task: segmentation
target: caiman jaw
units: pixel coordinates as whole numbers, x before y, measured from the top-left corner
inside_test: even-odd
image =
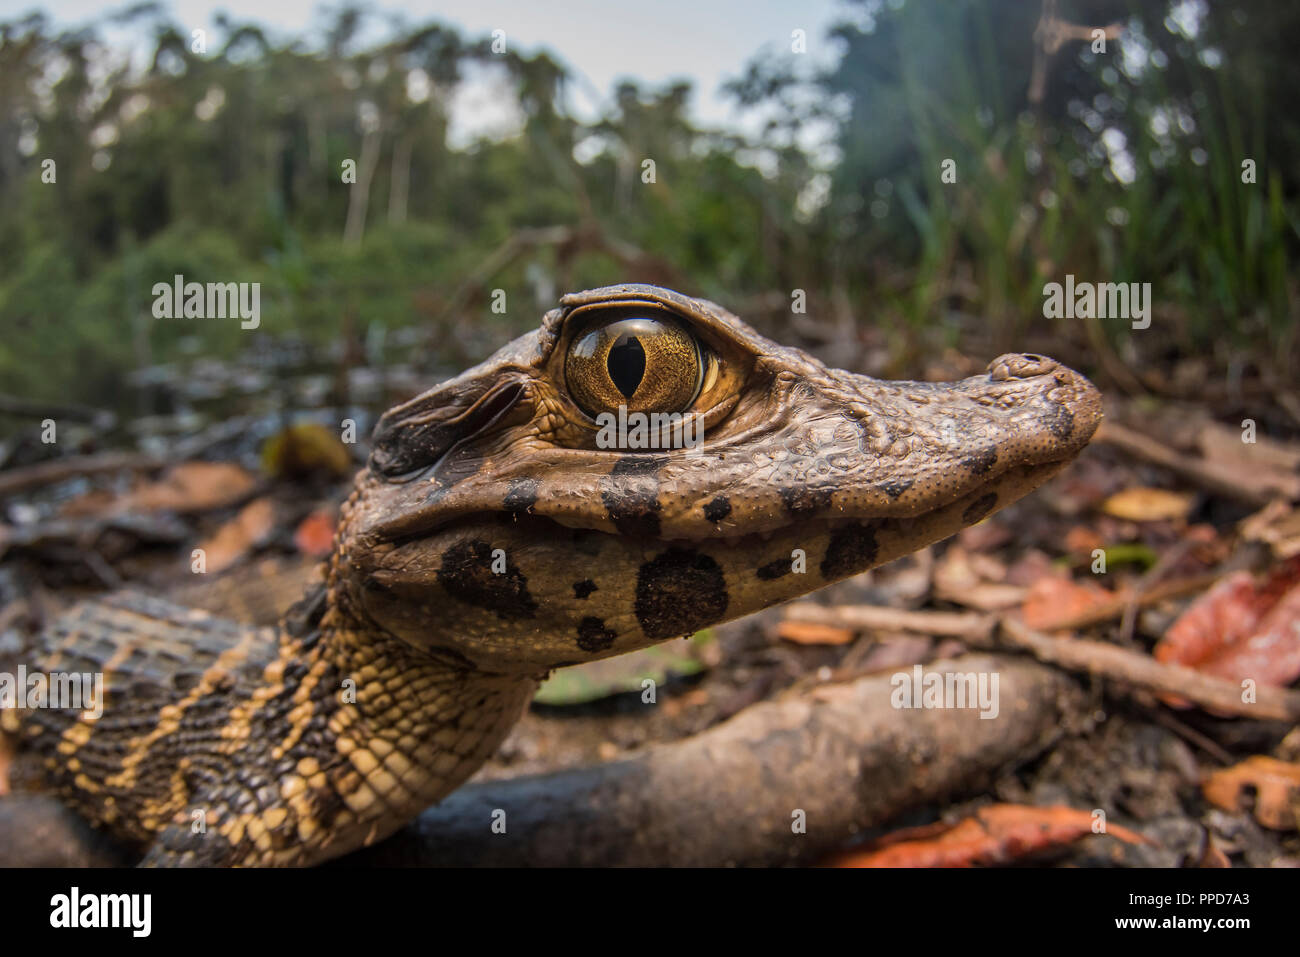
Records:
[[[619,653],[757,610],[901,556],[978,521],[1037,487],[1077,454],[1100,422],[1100,398],[1086,378],[1042,356],[1006,355],[991,362],[987,374],[952,383],[887,382],[828,368],[801,351],[772,343],[717,306],[654,287],[624,286],[567,296],[536,333],[517,341],[487,362],[387,415],[377,431],[371,474],[363,478],[347,519],[354,544],[343,560],[356,614],[416,645],[450,648],[478,668],[528,672]],[[717,360],[716,388],[703,390],[698,409],[709,424],[701,448],[630,451],[595,447],[591,424],[567,391],[560,360],[575,334],[568,317],[582,315],[582,330],[607,307],[613,315],[646,314],[690,331]]]

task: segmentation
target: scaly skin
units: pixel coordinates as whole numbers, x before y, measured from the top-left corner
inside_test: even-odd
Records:
[[[386,413],[376,430],[371,458],[343,509],[327,577],[278,628],[255,629],[136,595],[80,604],[41,637],[40,670],[104,671],[107,693],[100,721],[53,709],[3,715],[35,777],[88,818],[146,847],[146,864],[285,865],[317,863],[388,835],[462,783],[487,759],[525,708],[538,682],[553,668],[630,651],[777,603],[899,557],[986,517],[1037,487],[1077,454],[1100,421],[1100,397],[1086,379],[1042,356],[1002,356],[982,376],[947,384],[884,382],[828,368],[800,351],[772,344],[722,308],[663,289],[629,284],[566,296],[536,330],[460,376]],[[565,352],[583,325],[621,308],[674,319],[717,356],[717,374],[692,406],[706,423],[703,448],[639,452],[600,449],[595,426],[566,388]]]

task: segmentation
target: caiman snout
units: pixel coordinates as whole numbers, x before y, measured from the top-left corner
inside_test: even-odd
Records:
[[[1051,358],[1036,354],[1011,354],[1000,355],[988,365],[989,378],[994,382],[1011,382],[1044,378],[1046,383],[1043,396],[1051,404],[1054,437],[1062,443],[1062,452],[1070,456],[1091,438],[1101,420],[1102,406],[1100,393],[1087,378]]]

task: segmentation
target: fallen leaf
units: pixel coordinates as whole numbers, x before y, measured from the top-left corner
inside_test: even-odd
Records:
[[[119,511],[134,510],[144,511],[165,510],[184,513],[205,511],[230,506],[249,496],[256,483],[256,476],[234,463],[185,462],[171,468],[160,480],[143,485],[119,500],[117,507]]]
[[[1008,566],[1006,583],[1027,587],[1044,577],[1069,578],[1069,571],[1065,566],[1057,564],[1044,552],[1034,547],[1026,550]]]
[[[1081,525],[1076,525],[1069,529],[1064,539],[1064,545],[1067,552],[1089,554],[1095,549],[1104,548],[1105,542],[1101,535],[1093,528]]]
[[[1168,629],[1152,651],[1159,662],[1185,665],[1203,673],[1237,682],[1250,679],[1262,685],[1284,687],[1300,676],[1300,557],[1277,565],[1261,583],[1246,571],[1231,573],[1193,603]],[[1172,707],[1190,707],[1189,703],[1173,694],[1160,697]]]
[[[1030,587],[1022,605],[1023,620],[1027,627],[1041,631],[1051,631],[1058,627],[1057,623],[1069,620],[1094,607],[1113,601],[1115,596],[1112,592],[1093,583],[1078,584],[1069,579],[1048,576],[1041,578]]]
[[[1225,852],[1219,847],[1213,835],[1207,835],[1205,846],[1201,857],[1196,866],[1200,868],[1211,868],[1216,869],[1231,868],[1231,862]]]
[[[307,555],[320,558],[328,556],[332,551],[337,518],[333,507],[315,510],[301,521],[294,533],[294,542],[299,551]]]
[[[937,598],[984,611],[995,611],[1017,606],[1025,599],[1026,591],[1023,587],[1006,584],[1007,569],[1004,564],[990,556],[968,551],[957,544],[948,548],[934,570],[934,591]]]
[[[1240,523],[1241,536],[1247,540],[1267,543],[1276,559],[1286,559],[1300,555],[1300,510],[1278,499]]]
[[[698,673],[718,662],[720,652],[711,632],[707,628],[688,639],[668,642],[626,654],[558,669],[539,687],[533,701],[548,705],[568,705],[581,704],[624,692],[643,692],[646,679],[662,684],[672,676],[686,676]]]
[[[1138,522],[1186,519],[1195,504],[1195,495],[1148,487],[1134,487],[1113,494],[1103,502],[1101,508],[1103,512],[1117,518]]]
[[[275,528],[275,511],[271,498],[263,497],[250,502],[235,517],[218,528],[216,532],[199,546],[205,551],[206,572],[210,574],[222,571],[233,565],[254,548],[264,543],[269,539]]]
[[[1159,556],[1151,546],[1137,542],[1131,542],[1112,545],[1104,548],[1106,568],[1109,571],[1127,564],[1135,564],[1147,571],[1158,562]]]
[[[780,638],[802,645],[844,645],[852,641],[856,632],[851,629],[815,623],[787,620],[782,620],[777,627],[777,633]]]
[[[262,446],[261,457],[264,470],[270,475],[277,478],[305,477],[322,472],[339,477],[350,475],[354,469],[350,453],[337,435],[326,427],[314,422],[305,422],[291,425],[270,437]]]
[[[1253,816],[1263,826],[1275,830],[1300,830],[1300,764],[1287,763],[1267,756],[1258,755],[1250,757],[1234,766],[1216,771],[1208,775],[1202,783],[1202,791],[1207,801],[1224,810],[1235,811],[1247,810],[1242,793],[1248,789],[1254,793]]]
[[[974,815],[951,824],[944,822],[896,831],[861,849],[841,855],[828,862],[829,867],[963,867],[1004,865],[1046,849],[1065,846],[1093,834],[1094,812],[1059,806],[1048,807],[996,804],[978,810]],[[1110,823],[1103,832],[1131,844],[1153,844],[1147,837]]]
[[[0,737],[0,797],[10,793],[9,773],[13,755],[5,738]]]

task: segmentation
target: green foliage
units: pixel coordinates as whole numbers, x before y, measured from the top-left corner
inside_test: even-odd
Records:
[[[226,357],[247,344],[237,322],[153,319],[151,288],[180,272],[190,281],[262,282],[263,332],[325,342],[363,339],[371,324],[427,330],[430,367],[477,359],[505,337],[532,326],[551,292],[616,281],[665,280],[734,305],[777,302],[756,319],[779,327],[792,289],[806,289],[814,313],[844,302],[870,321],[956,336],[955,316],[975,316],[1009,349],[1033,332],[1078,338],[1069,320],[1043,319],[1042,286],[1070,274],[1096,281],[1150,282],[1181,350],[1202,350],[1228,336],[1263,347],[1282,365],[1295,347],[1295,251],[1300,240],[1299,128],[1289,110],[1300,68],[1286,41],[1300,33],[1300,8],[1209,3],[1193,36],[1179,32],[1172,0],[1062,2],[1059,14],[1078,24],[1122,23],[1126,35],[1100,55],[1075,38],[1046,62],[1042,97],[1031,98],[1039,4],[855,0],[834,35],[842,56],[822,74],[800,73],[795,59],[761,52],[729,88],[740,106],[766,115],[765,132],[753,140],[692,126],[688,84],[652,91],[620,85],[599,121],[584,125],[567,112],[568,69],[545,54],[501,53],[440,23],[403,28],[382,42],[360,43],[365,14],[347,6],[334,14],[320,49],[269,38],[254,24],[225,21],[203,54],[151,4],[118,16],[155,37],[149,68],[141,74],[114,67],[91,29],[60,33],[38,14],[0,25],[0,392],[127,405],[126,374],[191,350]],[[450,103],[469,77],[502,82],[520,118],[516,132],[459,146],[449,145]],[[514,246],[524,230],[570,227],[567,238]],[[485,306],[491,288],[506,289],[512,309],[500,317]],[[1120,346],[1124,325],[1087,331]],[[1255,159],[1258,182],[1242,183],[1242,159]],[[43,160],[57,161],[57,184],[41,182]],[[1132,69],[1123,50],[1146,56],[1146,68]],[[951,159],[958,181],[944,184],[939,171]],[[654,182],[643,181],[643,161],[654,160]],[[356,165],[356,183],[344,182],[344,163]]]
[[[1044,98],[1030,101],[1037,5],[915,1],[887,6],[860,0],[853,5],[870,21],[836,28],[845,54],[818,84],[847,99],[851,107],[835,138],[843,157],[834,169],[831,207],[842,219],[837,230],[863,262],[884,250],[915,265],[909,295],[897,298],[898,309],[915,324],[933,322],[963,264],[970,264],[976,292],[961,292],[966,310],[980,315],[1009,343],[1042,319],[1042,285],[1070,273],[1097,281],[1152,282],[1157,300],[1184,318],[1182,347],[1196,350],[1229,334],[1243,342],[1261,332],[1276,351],[1293,342],[1298,291],[1287,267],[1296,249],[1300,169],[1287,159],[1298,131],[1287,106],[1299,72],[1276,38],[1300,34],[1300,12],[1227,3],[1205,7],[1195,34],[1186,37],[1170,25],[1174,3],[1146,0],[1122,7],[1112,3],[1080,3],[1060,13],[1081,24],[1123,23],[1126,37],[1100,54],[1088,42],[1067,44],[1050,62]],[[945,159],[955,163],[957,182],[943,184],[938,173]],[[1257,165],[1258,182],[1243,183],[1242,162],[1251,157]],[[1129,67],[1123,45],[1148,61],[1144,69]],[[1104,330],[1114,340],[1125,332],[1119,322]]]

